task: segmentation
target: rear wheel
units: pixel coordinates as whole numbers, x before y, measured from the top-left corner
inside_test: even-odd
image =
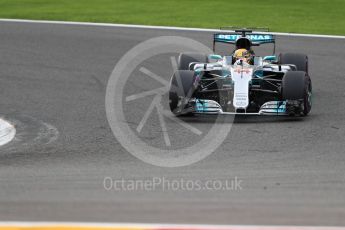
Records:
[[[279,64],[292,64],[296,66],[297,67],[297,71],[303,71],[307,73],[308,75],[308,59],[307,55],[303,54],[295,53],[286,53],[284,54],[280,54],[279,57]]]
[[[179,70],[174,73],[172,77],[171,82],[169,93],[169,105],[172,112],[176,115],[181,115],[182,109],[184,109],[184,107],[183,103],[184,103],[183,99],[187,97],[188,98],[192,96],[193,92],[193,86],[195,78],[194,75],[194,71],[184,70]]]
[[[303,106],[303,107],[302,111],[303,115],[307,115],[310,111],[312,106],[312,85],[310,77],[304,72],[302,71],[288,71],[290,72],[286,72],[282,80],[282,96],[283,100],[302,100]]]
[[[178,70],[193,70],[192,65],[190,69],[190,63],[194,62],[207,63],[208,61],[207,55],[196,53],[182,53],[179,55],[178,62]]]

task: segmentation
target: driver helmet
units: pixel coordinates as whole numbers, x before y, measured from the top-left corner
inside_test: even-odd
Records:
[[[234,54],[233,56],[235,60],[235,62],[240,61],[238,60],[242,60],[242,61],[247,63],[250,64],[251,60],[251,56],[250,52],[246,49],[237,49]]]

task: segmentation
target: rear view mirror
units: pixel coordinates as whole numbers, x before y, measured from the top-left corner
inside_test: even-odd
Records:
[[[222,56],[220,55],[214,54],[212,54],[208,56],[209,61],[212,61],[216,62],[220,60],[222,60]]]
[[[272,62],[277,61],[277,57],[275,56],[266,56],[262,59],[265,61],[271,61]]]

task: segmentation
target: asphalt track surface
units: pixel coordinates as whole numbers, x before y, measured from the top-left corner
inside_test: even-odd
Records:
[[[278,37],[277,52],[302,52],[310,54],[310,72],[313,81],[314,103],[311,115],[303,119],[249,118],[236,118],[227,139],[212,155],[193,165],[177,168],[162,168],[145,163],[132,156],[118,143],[111,131],[105,114],[105,92],[107,81],[117,61],[132,47],[149,38],[165,35],[183,36],[191,38],[210,46],[212,33],[141,29],[0,22],[0,115],[15,124],[17,131],[15,140],[0,148],[0,221],[65,221],[175,223],[295,225],[345,225],[345,140],[344,122],[345,70],[344,59],[345,41],[341,39]],[[181,189],[177,191],[163,191],[159,189],[151,191],[107,191],[102,184],[106,176],[131,180],[150,180],[154,177],[164,177],[170,180],[213,180],[240,178],[242,190],[234,191],[188,191]],[[128,119],[136,123],[145,111],[145,105],[130,107]],[[161,132],[142,133],[144,139],[156,145],[162,143]],[[157,65],[153,61],[148,65],[168,80],[171,74],[163,64]],[[206,122],[191,118],[194,126],[203,129]],[[183,138],[182,145],[188,145],[193,139]],[[136,91],[134,82],[127,87],[130,92]]]

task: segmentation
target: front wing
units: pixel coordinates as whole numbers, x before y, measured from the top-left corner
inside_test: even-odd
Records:
[[[263,104],[260,108],[258,112],[246,112],[246,110],[234,111],[233,112],[223,111],[222,107],[215,101],[211,100],[200,99],[196,99],[194,103],[191,103],[193,107],[189,108],[188,107],[189,112],[195,113],[198,114],[214,114],[237,115],[290,115],[290,113],[287,109],[287,101],[270,101]]]

